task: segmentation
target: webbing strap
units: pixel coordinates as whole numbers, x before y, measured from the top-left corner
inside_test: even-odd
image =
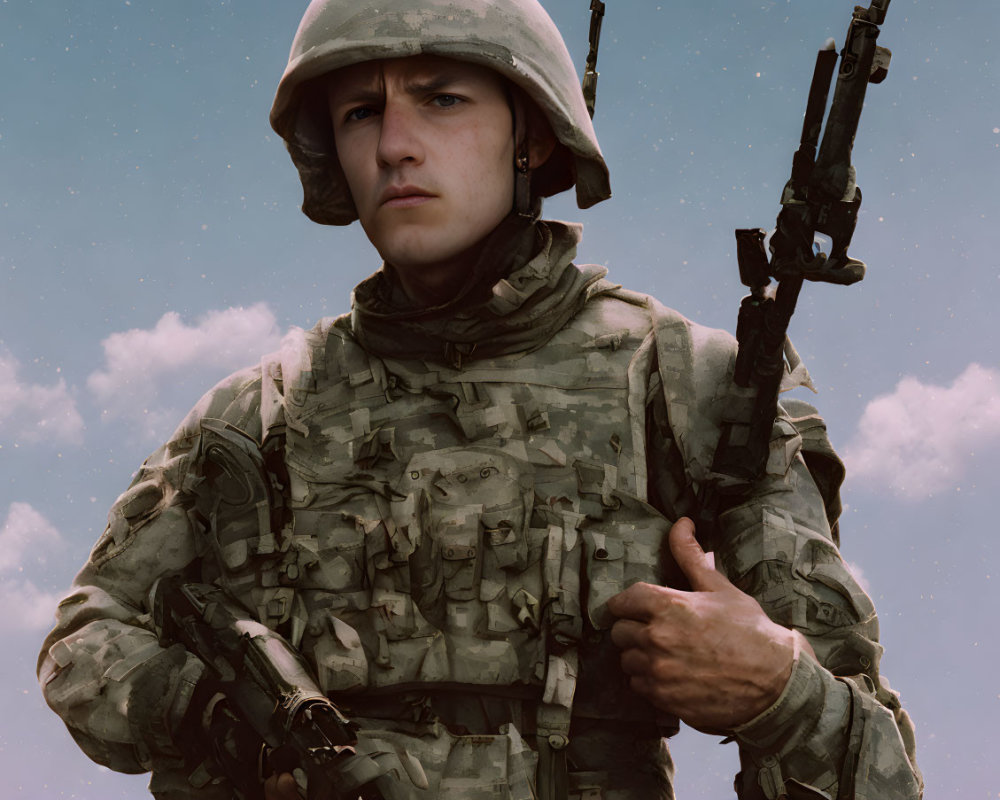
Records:
[[[572,518],[564,518],[561,524],[550,524],[544,569],[546,608],[543,624],[548,650],[543,696],[536,713],[536,727],[539,759],[537,787],[539,800],[568,800],[568,768],[566,756],[579,663],[577,637],[572,633],[573,625],[567,626],[567,618],[579,614],[579,607],[573,600],[578,598],[579,587],[572,585],[570,574],[579,575],[579,564],[566,564],[580,554],[579,536]]]
[[[861,750],[864,726],[864,713],[858,689],[849,678],[836,678],[848,687],[851,698],[851,709],[850,713],[848,746],[839,780],[837,800],[852,800],[855,796],[855,776],[858,758]]]
[[[566,756],[572,713],[572,704],[576,686],[578,666],[578,655],[575,645],[560,655],[549,654],[543,698],[537,709],[536,722],[539,761],[537,782],[538,800],[568,800],[568,768]]]

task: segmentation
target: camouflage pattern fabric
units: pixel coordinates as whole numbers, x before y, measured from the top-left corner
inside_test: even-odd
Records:
[[[691,511],[698,487],[708,479],[721,413],[738,398],[729,387],[734,350],[731,336],[695,325],[650,299],[597,279],[572,283],[585,297],[584,308],[551,338],[526,344],[524,351],[468,360],[459,367],[433,360],[376,358],[361,346],[346,315],[289,338],[282,351],[212,389],[111,510],[109,525],[63,604],[40,657],[39,674],[47,699],[91,758],[120,771],[153,770],[151,789],[157,798],[229,797],[227,787],[180,759],[170,737],[203,667],[181,649],[161,650],[150,630],[146,595],[157,576],[184,567],[226,587],[304,653],[321,685],[360,725],[360,749],[397,755],[402,797],[534,798],[555,752],[566,757],[570,798],[672,798],[672,766],[663,738],[673,724],[627,690],[609,634],[608,598],[636,581],[663,582],[661,551],[670,520]],[[837,464],[818,417],[798,405],[795,420],[783,415],[776,424],[767,476],[749,499],[725,511],[715,548],[718,567],[778,622],[804,632],[820,661],[802,654],[775,706],[733,732],[743,764],[736,786],[740,798],[818,797],[911,798],[921,794],[910,721],[877,669],[881,651],[874,608],[840,559],[829,525],[836,520]],[[202,470],[208,446],[226,449],[225,441],[266,466],[263,479],[238,487]],[[534,265],[540,286],[571,263],[579,229],[549,222],[559,246]],[[490,319],[532,306],[530,285],[515,304],[495,303],[483,317],[483,336],[490,336]],[[806,442],[826,466],[818,489],[800,449]],[[219,436],[220,420],[247,435],[234,440]]]

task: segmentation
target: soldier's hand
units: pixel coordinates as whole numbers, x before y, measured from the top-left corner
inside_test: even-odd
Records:
[[[684,517],[672,526],[669,536],[671,552],[691,584],[692,592],[640,583],[609,599],[608,608],[619,619],[611,629],[612,641],[622,649],[621,663],[633,689],[663,710],[673,713],[690,726],[712,732],[725,732],[756,717],[778,698],[789,679],[798,648],[812,650],[803,635],[772,622],[753,598],[734,587],[724,575],[715,570],[713,557],[703,551],[694,536],[694,523]]]
[[[264,787],[264,794],[265,800],[301,800],[302,796],[298,791],[296,782],[293,776],[289,773],[273,774],[265,780]]]

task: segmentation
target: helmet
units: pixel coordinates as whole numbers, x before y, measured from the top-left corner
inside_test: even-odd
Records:
[[[324,92],[317,91],[317,79],[336,69],[364,61],[430,54],[472,62],[491,68],[521,88],[543,111],[558,141],[555,152],[533,175],[533,190],[544,197],[576,186],[578,207],[587,208],[611,196],[608,169],[601,154],[573,64],[558,29],[537,0],[311,0],[293,41],[288,64],[279,84],[270,115],[271,126],[285,140],[304,187],[303,212],[317,223],[347,225],[358,217],[335,152]]]

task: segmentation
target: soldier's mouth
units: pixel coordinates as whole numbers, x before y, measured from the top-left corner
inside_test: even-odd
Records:
[[[411,185],[389,186],[382,194],[379,201],[380,206],[402,208],[420,205],[432,199],[435,195],[419,187]]]

